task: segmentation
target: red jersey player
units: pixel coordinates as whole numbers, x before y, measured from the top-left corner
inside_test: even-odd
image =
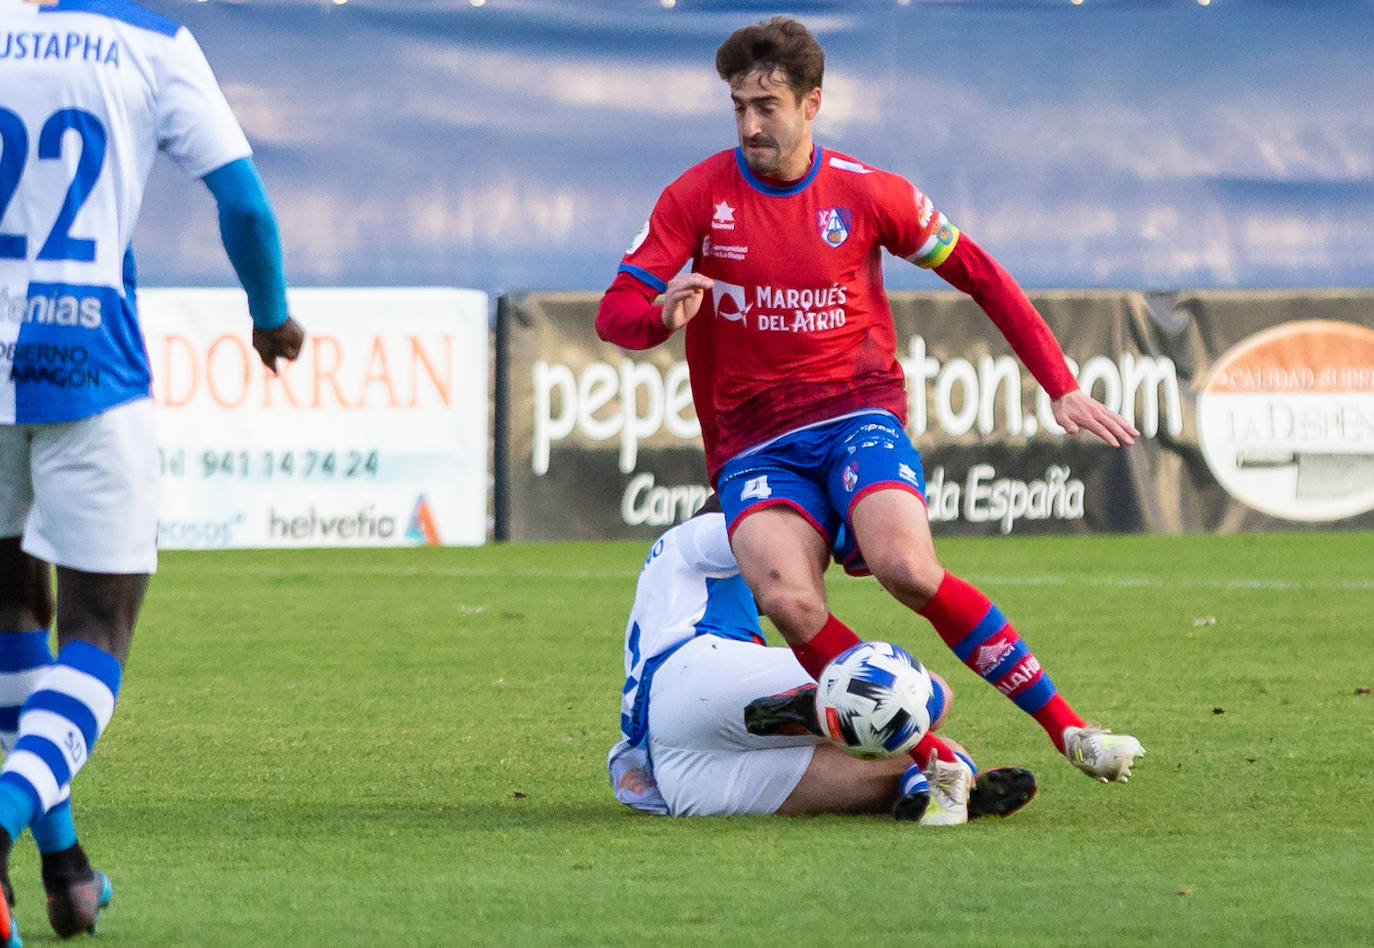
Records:
[[[1080,391],[1050,330],[1011,277],[903,178],[812,143],[812,124],[821,106],[824,53],[801,22],[776,17],[734,32],[717,51],[716,70],[731,88],[740,147],[708,157],[666,188],[599,306],[596,331],[604,339],[635,350],[659,344],[685,325],[690,376],[712,481],[720,495],[740,569],[758,602],[812,676],[859,638],[828,611],[822,576],[837,538],[850,538],[841,556],[868,568],[894,597],[929,620],[961,660],[1042,724],[1058,750],[1095,779],[1125,781],[1143,750],[1137,739],[1085,723],[1056,691],[1033,654],[986,595],[941,567],[935,553],[924,498],[920,458],[904,430],[907,400],[891,314],[880,277],[883,249],[933,271],[977,300],[1051,397],[1056,421],[1069,433],[1086,428],[1112,446],[1130,445],[1139,434],[1125,419]],[[961,823],[972,776],[933,734],[913,752],[931,776],[933,822]],[[750,706],[755,724],[788,717],[804,697],[785,695]]]

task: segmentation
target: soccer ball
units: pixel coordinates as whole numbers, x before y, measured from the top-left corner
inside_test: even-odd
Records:
[[[837,656],[821,673],[815,698],[818,718],[825,735],[851,755],[864,759],[880,759],[897,756],[915,747],[931,725],[929,704],[934,694],[934,685],[924,667],[904,649],[886,642],[868,641],[854,646]]]

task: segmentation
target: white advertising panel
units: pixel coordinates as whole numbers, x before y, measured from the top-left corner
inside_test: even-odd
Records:
[[[486,540],[488,499],[488,305],[483,292],[446,288],[295,289],[288,293],[292,312],[308,333],[300,358],[269,374],[250,345],[251,325],[242,291],[226,289],[149,289],[139,293],[140,314],[153,372],[162,471],[159,546],[166,549],[332,546],[476,545]]]

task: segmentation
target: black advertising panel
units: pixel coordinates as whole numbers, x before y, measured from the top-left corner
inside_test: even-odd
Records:
[[[908,429],[923,457],[929,509],[937,536],[1097,532],[1221,532],[1372,527],[1374,512],[1374,293],[1350,291],[1283,292],[1219,291],[1158,294],[1124,291],[1068,291],[1031,294],[1064,349],[1081,387],[1129,418],[1143,433],[1136,446],[1118,451],[1085,434],[1066,436],[1054,422],[1048,398],[975,302],[954,292],[896,293],[891,300],[909,396]],[[600,342],[593,331],[597,294],[528,294],[502,298],[498,321],[498,539],[649,539],[696,508],[708,489],[680,336],[655,349],[631,353]]]

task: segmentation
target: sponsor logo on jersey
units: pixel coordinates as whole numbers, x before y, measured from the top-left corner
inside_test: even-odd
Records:
[[[717,314],[726,319],[739,322],[749,316],[746,325],[759,331],[805,333],[826,331],[844,326],[847,320],[845,308],[847,288],[837,282],[828,286],[799,288],[763,285],[749,288],[715,279],[712,291]],[[720,245],[713,245],[719,253]]]
[[[734,215],[735,210],[725,200],[714,206],[714,211],[711,225],[713,229],[733,230],[735,226]]]
[[[719,244],[712,240],[709,234],[703,238],[701,254],[703,258],[715,258],[742,261],[746,258],[748,250],[747,245],[733,245]]]
[[[84,346],[41,343],[0,342],[0,362],[9,362],[8,378],[11,383],[26,384],[43,384],[60,388],[91,388],[101,386],[100,374],[97,367],[92,367],[88,350]]]
[[[853,216],[851,209],[832,207],[817,212],[817,228],[822,239],[828,246],[837,247],[843,244],[849,237],[852,227]]]
[[[33,323],[96,329],[103,324],[102,299],[93,293],[87,294],[84,287],[61,287],[45,284],[44,288],[51,288],[54,292],[29,295],[11,296],[7,289],[0,287],[0,320],[16,323]]]
[[[646,221],[640,230],[633,239],[630,245],[626,250],[626,254],[632,254],[640,248],[648,237],[650,230],[650,223]]]
[[[898,475],[902,479],[914,485],[920,485],[920,479],[916,472],[911,467],[905,463],[899,463]],[[889,443],[888,447],[892,447]]]
[[[731,321],[743,321],[752,307],[746,300],[745,290],[743,286],[732,284],[717,279],[713,281],[712,291],[715,310],[718,316]]]

